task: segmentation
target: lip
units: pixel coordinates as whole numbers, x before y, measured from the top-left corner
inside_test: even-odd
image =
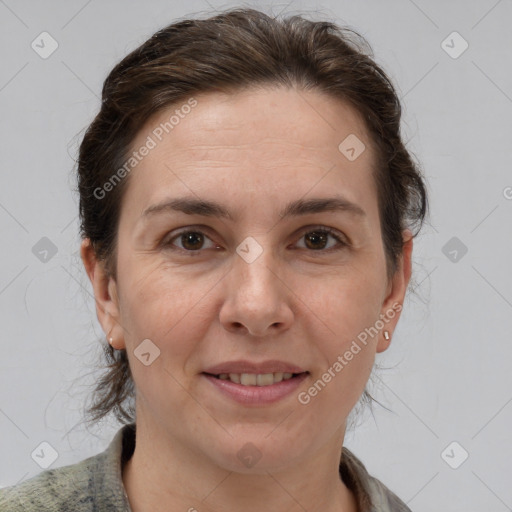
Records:
[[[257,363],[245,360],[236,360],[234,361],[224,362],[208,368],[202,371],[205,373],[217,375],[224,373],[235,373],[239,374],[244,373],[260,374],[281,372],[286,373],[302,373],[307,371],[305,369],[293,364],[278,360],[268,360]]]
[[[235,401],[246,406],[251,405],[265,405],[275,403],[296,391],[300,384],[309,376],[309,372],[302,372],[298,375],[286,380],[267,386],[246,386],[232,382],[229,380],[223,380],[203,372],[201,376],[212,384],[216,390]],[[299,372],[290,372],[294,374]],[[231,373],[229,372],[220,372],[223,373]],[[244,373],[252,373],[250,372],[241,372]]]

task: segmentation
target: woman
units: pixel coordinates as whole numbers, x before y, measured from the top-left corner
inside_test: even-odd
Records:
[[[107,337],[108,372],[99,384],[91,414],[96,421],[112,411],[125,424],[105,452],[74,465],[47,471],[0,494],[1,511],[86,510],[132,511],[207,510],[357,511],[407,511],[407,506],[378,480],[369,475],[361,462],[343,444],[348,415],[365,391],[376,354],[388,348],[401,311],[411,273],[413,230],[421,226],[427,211],[426,185],[400,138],[400,104],[390,81],[364,50],[363,39],[328,22],[312,22],[296,16],[280,21],[255,10],[237,9],[203,20],[185,20],[164,28],[119,63],[105,80],[101,109],[83,138],[78,163],[83,262],[93,287],[99,320]]]

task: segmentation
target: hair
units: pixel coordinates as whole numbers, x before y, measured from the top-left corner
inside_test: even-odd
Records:
[[[420,170],[405,146],[400,133],[401,104],[390,79],[374,60],[370,46],[357,32],[326,21],[311,21],[297,15],[280,19],[249,8],[236,8],[205,19],[188,19],[175,22],[160,30],[119,62],[108,75],[103,85],[101,109],[87,129],[80,146],[77,167],[81,237],[89,239],[97,259],[103,263],[107,274],[116,279],[117,235],[122,200],[129,181],[128,175],[99,200],[97,193],[127,161],[134,139],[145,122],[156,113],[200,93],[214,92],[233,93],[252,87],[277,86],[324,93],[353,107],[364,120],[377,156],[374,172],[387,272],[390,277],[396,272],[403,250],[403,230],[409,228],[417,236],[427,212],[427,192]],[[125,349],[115,350],[103,340],[107,366],[94,391],[92,403],[86,410],[92,423],[112,413],[122,423],[135,422],[134,385]],[[363,398],[371,398],[365,389]]]

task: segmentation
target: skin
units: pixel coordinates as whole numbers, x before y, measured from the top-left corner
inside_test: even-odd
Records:
[[[195,96],[199,104],[132,170],[122,206],[118,236],[117,280],[106,275],[102,263],[97,261],[88,240],[82,243],[82,259],[94,289],[99,321],[118,349],[126,349],[136,386],[137,440],[134,454],[123,470],[123,480],[133,511],[210,510],[356,511],[354,497],[339,477],[338,468],[348,415],[362,393],[370,375],[376,353],[389,347],[382,330],[305,406],[298,402],[297,393],[308,389],[349,347],[357,336],[404,299],[411,272],[412,237],[405,230],[403,252],[397,272],[388,280],[372,169],[376,158],[365,125],[354,108],[320,93],[281,88],[260,88],[229,95],[214,93]],[[277,359],[296,364],[311,372],[295,393],[270,406],[243,406],[220,394],[201,374],[208,365],[237,359],[260,360]],[[167,198],[187,196],[221,202],[236,220],[173,212],[142,219],[143,210]],[[339,194],[365,210],[362,217],[345,212],[323,212],[282,219],[277,214],[290,200],[324,198]],[[355,161],[349,161],[337,147],[350,134],[355,134],[367,147]],[[160,350],[160,356],[147,367],[133,355],[137,346],[148,337]],[[340,247],[331,234],[323,246],[318,240],[307,245],[306,234],[323,226],[334,228],[349,245]],[[238,245],[250,235],[264,250],[256,260],[249,264],[235,252]],[[154,128],[168,119],[176,106],[152,117],[137,136],[132,148],[140,147]],[[236,453],[249,441],[257,447],[262,458],[250,469],[239,460]],[[179,228],[193,227],[206,235],[189,244],[177,235]],[[399,319],[399,311],[384,327],[391,335]]]

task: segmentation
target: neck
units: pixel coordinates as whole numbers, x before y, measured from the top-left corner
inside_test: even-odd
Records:
[[[233,512],[237,511],[254,512],[264,510],[285,510],[289,512],[302,512],[306,510],[316,510],[344,512],[357,512],[355,498],[339,476],[339,465],[344,433],[337,431],[331,442],[312,458],[294,463],[278,471],[262,471],[258,473],[238,473],[222,468],[202,453],[190,449],[169,433],[137,418],[136,445],[133,456],[125,465],[123,471],[123,482],[133,512],[178,510],[203,512],[214,511]]]

